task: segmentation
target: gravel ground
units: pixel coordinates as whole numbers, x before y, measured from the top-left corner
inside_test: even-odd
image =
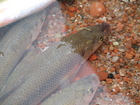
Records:
[[[81,0],[76,0],[72,5],[62,4],[55,3],[46,9],[47,13],[46,21],[42,30],[40,34],[35,43],[36,47],[40,47],[44,49],[44,48],[52,43],[59,41],[60,38],[77,32],[80,28],[85,27],[91,25],[102,23],[104,22],[110,24],[111,28],[111,33],[108,38],[100,48],[96,52],[94,55],[98,57],[97,58],[89,61],[92,62],[92,66],[100,68],[100,70],[107,73],[109,75],[103,80],[101,80],[101,85],[96,93],[95,97],[91,103],[91,105],[103,105],[101,104],[107,105],[111,104],[112,105],[140,105],[140,66],[140,1],[138,0]],[[94,13],[91,12],[95,6],[93,3],[102,3],[103,5],[99,5],[94,11]],[[98,11],[100,8],[102,12]],[[103,76],[105,75],[100,75]]]
[[[98,75],[101,77],[104,77],[104,79],[101,79],[101,83],[91,104],[92,105],[140,105],[140,0],[75,0],[75,2],[71,5],[55,3],[46,8],[47,13],[45,22],[41,32],[38,37],[34,44],[35,47],[40,47],[44,49],[48,47],[53,43],[59,41],[61,37],[69,35],[77,32],[80,28],[101,23],[106,23],[110,24],[111,28],[111,33],[109,36],[99,49],[94,53],[94,59],[89,59],[93,66],[99,68],[103,72],[107,74],[107,77],[103,74]],[[9,28],[1,28],[0,36]]]

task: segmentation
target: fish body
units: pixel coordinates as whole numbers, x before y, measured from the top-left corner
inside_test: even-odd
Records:
[[[11,93],[9,95],[7,92],[7,97],[3,102],[2,100],[1,105],[36,105],[53,91],[60,86],[64,84],[70,83],[74,78],[78,71],[78,70],[83,63],[89,58],[102,43],[102,39],[103,39],[108,35],[109,31],[109,25],[107,24],[102,24],[100,25],[90,26],[85,29],[82,30],[77,33],[63,38],[58,42],[54,44],[49,48],[34,59],[34,61],[25,68],[24,69],[28,71],[28,70],[33,69],[33,71],[27,74],[24,78],[24,82],[18,86],[18,88]]]
[[[54,2],[58,0],[29,0],[31,1],[27,0],[0,0],[0,27],[2,27],[16,21],[32,14],[38,12],[42,10]],[[59,0],[57,1],[62,1],[62,2],[64,1],[71,5],[72,4],[74,0]]]
[[[0,3],[0,27],[2,27],[13,22],[25,17],[34,13],[38,12],[42,10],[49,5],[55,1],[57,0],[1,0]]]
[[[8,31],[0,42],[0,53],[1,51],[0,58],[0,90],[7,78],[16,66],[21,59],[26,50],[36,38],[40,31],[42,26],[45,19],[46,13],[45,11],[41,11],[41,12],[35,14],[24,19],[20,21],[16,24]]]
[[[89,104],[91,101],[94,95],[99,84],[99,80],[97,76],[94,74],[92,74],[79,80],[73,83],[67,87],[63,89],[62,90],[57,92],[48,98],[43,102],[39,105],[89,105]]]
[[[28,65],[41,53],[41,49],[39,48],[34,48],[36,49],[32,49],[28,52],[27,53],[19,63],[14,70],[10,76],[9,76],[0,92],[0,96],[2,96],[9,92],[10,91],[16,89],[16,87],[24,81],[23,78],[31,71],[33,70],[25,71],[24,70],[26,69],[22,69],[26,67],[26,65]]]

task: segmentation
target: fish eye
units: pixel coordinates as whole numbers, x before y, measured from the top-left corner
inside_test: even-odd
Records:
[[[100,37],[100,41],[104,41],[104,38],[102,37]]]

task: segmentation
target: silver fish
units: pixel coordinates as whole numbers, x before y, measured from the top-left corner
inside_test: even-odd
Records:
[[[57,92],[41,103],[40,105],[89,105],[89,104],[91,101],[94,95],[99,84],[99,78],[94,74],[92,74],[79,80],[73,83],[69,86],[65,88],[58,92]]]
[[[38,12],[42,10],[54,2],[57,1],[67,2],[70,6],[74,1],[75,0],[29,0],[31,1],[27,0],[0,0],[0,27],[2,27],[18,20],[25,17],[37,12]]]
[[[22,83],[23,82],[22,78],[23,78],[31,71],[33,70],[27,71],[23,71],[26,69],[22,69],[26,67],[26,65],[30,64],[41,52],[41,49],[39,48],[34,48],[36,49],[32,49],[29,51],[27,53],[19,63],[14,70],[10,76],[9,76],[0,92],[0,96],[2,96],[7,93],[7,92],[12,90],[16,88],[15,87]]]
[[[2,27],[13,22],[25,17],[32,14],[40,11],[41,10],[42,10],[49,5],[55,1],[57,0],[0,0],[0,27]]]
[[[22,57],[24,53],[26,50],[36,38],[40,31],[42,26],[45,19],[46,13],[46,11],[43,11],[28,17],[20,21],[15,25],[6,33],[4,37],[0,42],[0,53],[1,51],[0,58],[0,90],[2,86],[3,85],[7,78],[13,70],[18,63]]]
[[[27,74],[23,79],[24,81],[12,92],[7,93],[7,97],[1,102],[1,105],[36,105],[53,91],[57,88],[62,85],[66,85],[71,82],[77,73],[82,64],[91,56],[102,43],[104,38],[106,38],[109,32],[109,25],[107,24],[102,24],[100,25],[90,26],[82,30],[77,33],[63,38],[58,42],[52,45],[52,46],[35,58],[36,59],[25,68],[22,70],[33,70],[33,71]]]

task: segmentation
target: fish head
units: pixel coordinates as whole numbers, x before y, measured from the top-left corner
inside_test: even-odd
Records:
[[[81,53],[84,59],[88,59],[96,50],[103,42],[107,37],[109,34],[110,26],[108,24],[104,23],[102,24],[96,25],[87,27],[85,30],[88,30],[84,33],[86,34],[82,34],[82,39],[80,40],[84,39],[83,40],[80,46],[81,48]]]
[[[75,92],[80,95],[78,96],[77,94],[77,97],[79,97],[78,101],[74,104],[77,105],[89,105],[89,104],[93,98],[95,94],[96,90],[99,85],[99,78],[94,74],[92,74],[80,80],[79,85],[81,86],[77,86],[77,90],[79,91]]]
[[[73,48],[75,53],[79,54],[85,59],[89,58],[102,43],[108,35],[110,31],[110,27],[109,24],[105,23],[101,23],[103,24],[95,25],[83,28],[78,32],[74,34],[67,37],[67,38],[60,40],[63,41],[66,43],[70,44],[72,48]]]

